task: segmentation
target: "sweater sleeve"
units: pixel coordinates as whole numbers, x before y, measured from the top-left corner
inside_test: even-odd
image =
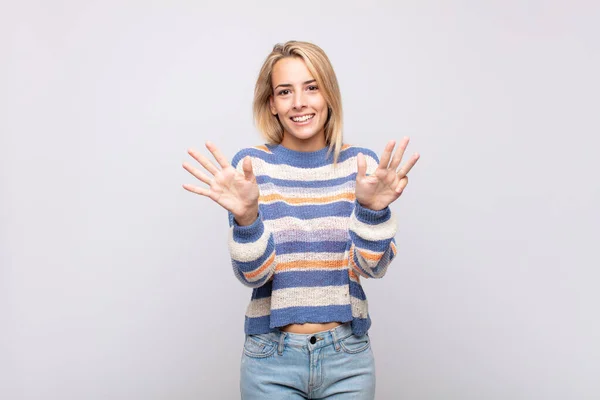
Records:
[[[350,246],[349,253],[349,263],[352,269],[361,276],[368,278],[382,278],[385,274],[389,265],[396,254],[396,243],[394,238],[397,228],[395,217],[389,206],[382,210],[376,211],[365,208],[355,201],[354,209],[350,218],[349,225]]]
[[[275,259],[275,245],[272,233],[266,227],[263,222],[260,210],[258,216],[254,223],[248,226],[240,226],[229,211],[230,230],[228,244],[231,257],[234,274],[240,282],[246,286],[255,288],[263,285],[271,279],[275,269],[276,264]]]
[[[231,212],[228,212],[230,226],[228,244],[233,270],[236,277],[240,282],[246,286],[254,288],[260,287],[272,279],[275,269],[276,264],[275,259],[275,245],[273,235],[263,221],[263,216],[259,206],[259,212],[256,220],[250,226],[242,226],[238,224]],[[232,161],[232,166],[243,173],[241,160],[248,154],[244,149],[235,155]]]
[[[364,207],[355,200],[354,207],[349,223],[350,248],[349,253],[349,264],[356,273],[365,278],[382,278],[385,274],[389,265],[396,254],[396,243],[394,238],[397,231],[397,225],[395,217],[389,206],[379,211],[375,211]],[[366,158],[368,175],[374,173],[379,163],[379,158],[372,150],[361,149]]]

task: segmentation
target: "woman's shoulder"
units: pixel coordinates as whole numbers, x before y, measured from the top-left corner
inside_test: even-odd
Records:
[[[263,159],[268,156],[272,154],[271,149],[265,144],[261,144],[259,145],[253,146],[240,149],[237,153],[233,156],[231,164],[235,167],[244,157],[249,156],[255,158],[261,158]]]
[[[346,159],[350,158],[355,157],[361,152],[367,159],[371,158],[379,164],[379,160],[377,154],[372,150],[368,148],[356,145],[348,144],[343,144],[341,149],[340,156],[341,159]]]

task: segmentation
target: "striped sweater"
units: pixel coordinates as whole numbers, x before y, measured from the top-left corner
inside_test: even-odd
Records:
[[[250,156],[259,188],[259,215],[251,226],[240,226],[229,212],[229,249],[235,275],[244,285],[254,288],[245,314],[245,334],[266,333],[292,323],[305,323],[350,322],[355,335],[361,335],[367,332],[371,324],[366,297],[359,278],[380,278],[384,276],[388,266],[396,254],[395,235],[397,227],[395,219],[389,207],[377,212],[361,206],[355,199],[355,189],[358,152],[364,153],[367,163],[367,174],[373,173],[379,162],[376,154],[368,149],[344,145],[336,167],[332,155],[327,157],[327,148],[312,152],[298,152],[279,145],[262,145],[238,151],[231,163],[241,173],[244,156]]]

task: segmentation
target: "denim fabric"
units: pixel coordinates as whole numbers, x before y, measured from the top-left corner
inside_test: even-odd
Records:
[[[323,399],[373,400],[375,392],[375,364],[368,333],[359,337],[353,334],[349,323],[345,323],[333,329],[312,334],[300,334],[277,331],[263,334],[246,335],[242,355],[241,364],[240,387],[242,400]]]

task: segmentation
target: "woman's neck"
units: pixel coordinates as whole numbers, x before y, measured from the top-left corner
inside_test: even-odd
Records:
[[[290,134],[284,132],[284,136],[282,141],[280,145],[288,149],[299,152],[312,152],[320,150],[327,146],[325,138],[324,132],[315,135],[307,139],[300,139]]]

